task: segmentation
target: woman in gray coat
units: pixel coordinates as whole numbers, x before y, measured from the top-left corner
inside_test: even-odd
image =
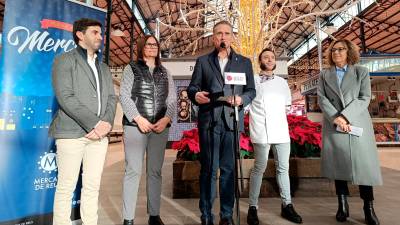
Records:
[[[373,206],[373,186],[378,185],[382,185],[382,181],[373,128],[368,108],[370,101],[371,93],[370,80],[367,68],[355,65],[359,60],[359,54],[358,47],[350,41],[344,39],[333,41],[329,47],[327,57],[330,68],[323,71],[320,76],[318,91],[318,99],[319,105],[323,113],[323,139],[322,162],[322,175],[335,181],[336,194],[338,195],[338,210],[336,216],[336,220],[340,222],[346,221],[349,216],[349,210],[346,198],[349,194],[347,182],[359,185],[360,195],[364,202],[364,208],[365,222],[369,225],[375,225],[379,224],[379,220],[375,214]],[[357,128],[362,128],[362,135],[358,130]]]

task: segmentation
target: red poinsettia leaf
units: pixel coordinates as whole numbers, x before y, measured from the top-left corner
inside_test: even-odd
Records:
[[[174,141],[171,146],[172,149],[179,150],[181,149],[181,141]]]
[[[253,149],[250,137],[245,134],[241,133],[240,138],[240,148],[250,152],[254,151],[253,150]]]
[[[200,151],[199,145],[198,142],[197,142],[192,139],[193,140],[190,140],[187,144],[190,152],[195,153],[199,153]]]

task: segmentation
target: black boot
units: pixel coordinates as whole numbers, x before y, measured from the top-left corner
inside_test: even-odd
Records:
[[[379,225],[380,223],[374,211],[373,202],[374,201],[364,201],[364,205],[363,210],[364,208],[365,221],[367,225]]]
[[[160,216],[150,216],[148,221],[148,225],[164,225],[163,221],[161,220]]]
[[[285,207],[281,206],[281,216],[286,219],[292,222],[301,224],[302,223],[302,219],[300,215],[298,215],[294,208],[292,204],[289,204]]]
[[[345,222],[349,216],[349,206],[347,200],[347,196],[343,195],[338,195],[338,209],[336,215],[336,220],[339,222]]]
[[[123,225],[134,225],[134,220],[126,220],[124,219]]]
[[[256,206],[250,206],[248,210],[247,220],[247,224],[250,225],[259,225],[259,218],[258,220],[257,210]]]

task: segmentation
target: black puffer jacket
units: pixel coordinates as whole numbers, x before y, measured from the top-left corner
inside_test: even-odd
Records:
[[[147,119],[151,123],[155,123],[160,119],[164,117],[167,109],[166,101],[168,94],[168,79],[167,70],[161,65],[154,68],[153,74],[151,74],[149,68],[144,61],[138,61],[138,62],[130,64],[134,75],[134,82],[131,93],[132,99],[135,103],[140,115]],[[138,126],[134,121],[130,122],[124,115],[123,124],[125,125]]]

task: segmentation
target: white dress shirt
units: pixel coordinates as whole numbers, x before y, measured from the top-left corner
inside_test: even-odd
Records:
[[[95,76],[96,85],[97,97],[98,103],[98,107],[97,116],[99,116],[101,111],[101,101],[100,88],[99,77],[97,69],[95,64],[97,56],[97,54],[94,54],[94,57],[91,59],[88,53],[87,57],[87,61],[93,72]]]

